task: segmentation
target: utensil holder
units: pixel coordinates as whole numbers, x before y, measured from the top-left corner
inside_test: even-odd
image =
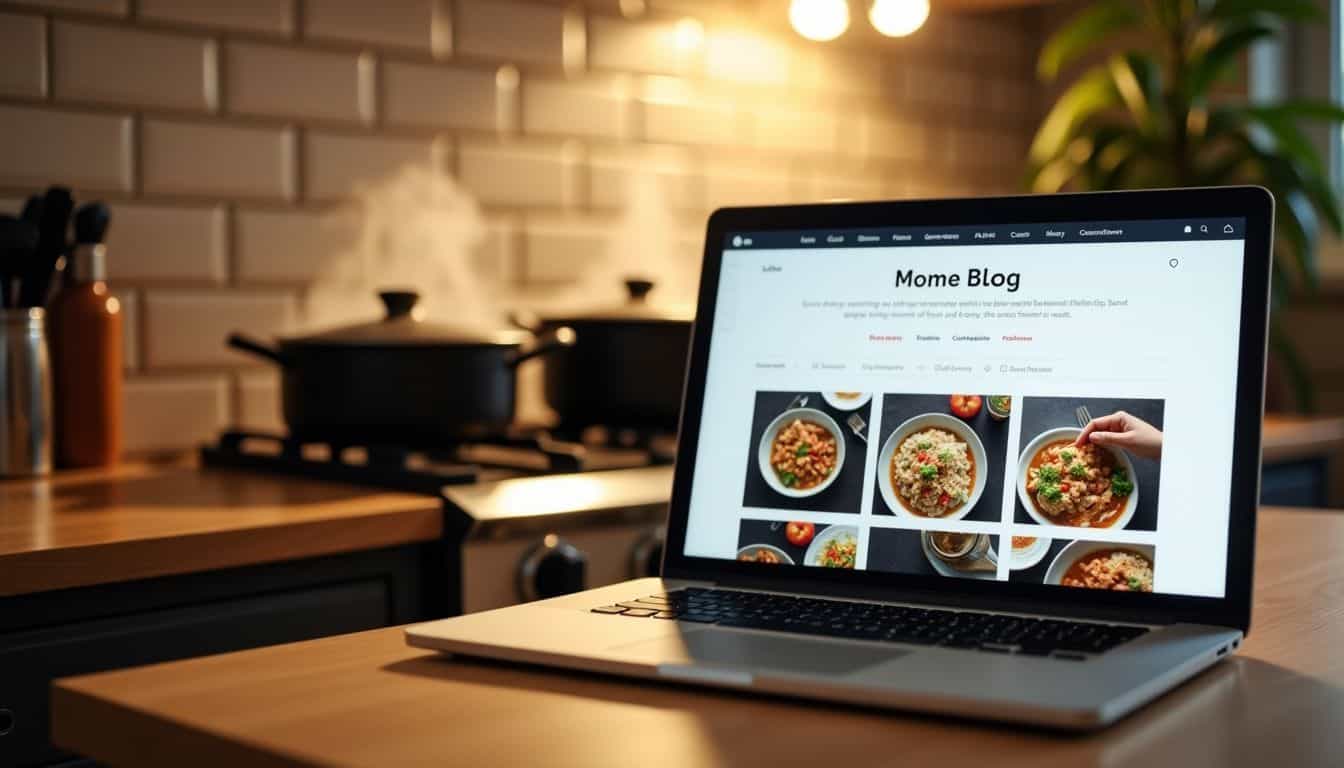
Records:
[[[46,333],[45,311],[40,308],[0,310],[0,476],[27,476],[49,474],[52,464],[52,401],[50,366]]]

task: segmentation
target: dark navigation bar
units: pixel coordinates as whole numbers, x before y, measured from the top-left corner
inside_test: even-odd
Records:
[[[821,230],[789,230],[727,233],[724,246],[731,249],[787,249],[810,248],[913,247],[961,245],[1001,245],[1222,240],[1239,240],[1245,238],[1245,220],[1241,218],[1212,218],[1094,222],[1072,222],[975,226],[909,227]]]

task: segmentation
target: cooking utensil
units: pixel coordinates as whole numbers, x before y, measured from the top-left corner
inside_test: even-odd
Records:
[[[73,218],[73,226],[76,246],[99,244],[103,243],[110,223],[110,209],[100,200],[80,206],[76,211]],[[103,278],[94,278],[87,274],[87,270],[77,263],[66,263],[66,279],[90,280]]]
[[[38,240],[37,231],[29,222],[6,215],[0,215],[0,308],[17,307],[19,289],[22,275],[33,256]]]
[[[1092,421],[1092,416],[1086,406],[1079,406],[1076,408],[1075,415],[1080,428],[1086,428],[1088,424]]]
[[[578,430],[591,425],[675,430],[678,426],[686,360],[691,334],[691,311],[661,307],[648,299],[654,285],[650,280],[626,280],[628,300],[619,306],[590,313],[545,317],[536,322],[515,315],[515,323],[536,333],[560,327],[570,327],[577,333],[577,342],[572,348],[546,358],[544,384],[546,401],[559,415],[561,428]]]
[[[51,423],[51,387],[45,329],[45,312],[42,308],[0,309],[0,476],[21,476],[47,474],[51,469],[52,438]]]
[[[991,537],[986,534],[966,534],[956,533],[950,535],[974,537],[955,551],[946,551],[938,545],[937,533],[925,531],[921,534],[925,539],[928,551],[948,566],[956,570],[969,573],[997,571],[997,556],[991,548]]]
[[[50,187],[42,200],[37,247],[24,273],[19,306],[36,307],[45,305],[57,270],[59,260],[67,248],[66,233],[73,204],[73,199],[68,189],[63,187]]]
[[[369,445],[392,444],[427,448],[501,433],[513,422],[516,390],[515,367],[525,359],[554,353],[574,344],[575,332],[563,326],[534,337],[526,333],[442,326],[423,322],[413,310],[419,297],[411,291],[380,292],[387,316],[381,320],[278,341],[272,346],[233,333],[227,344],[270,361],[281,367],[283,416],[291,432],[298,438]]]
[[[865,431],[867,426],[866,422],[859,413],[853,413],[846,419],[846,423],[856,437],[866,444],[867,438]]]

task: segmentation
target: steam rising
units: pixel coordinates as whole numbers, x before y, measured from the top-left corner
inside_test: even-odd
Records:
[[[501,314],[500,287],[483,275],[475,255],[485,239],[486,225],[475,199],[448,175],[422,166],[405,166],[392,175],[357,189],[353,202],[337,210],[327,225],[352,234],[346,247],[334,253],[308,293],[306,318],[310,325],[326,326],[379,317],[384,313],[375,293],[388,289],[413,290],[420,294],[423,313],[441,322],[457,324],[486,324]]]

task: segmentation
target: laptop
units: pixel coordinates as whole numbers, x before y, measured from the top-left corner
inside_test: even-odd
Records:
[[[661,575],[409,627],[408,644],[444,652],[658,681],[1081,730],[1106,726],[1235,652],[1249,628],[1274,199],[1262,188],[1242,187],[945,200],[727,208],[709,217]]]

